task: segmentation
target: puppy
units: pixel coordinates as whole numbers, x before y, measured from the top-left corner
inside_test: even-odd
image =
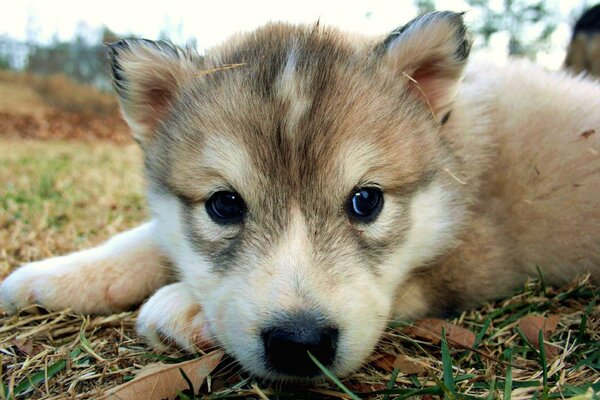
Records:
[[[500,67],[468,61],[470,42],[460,13],[436,12],[419,17],[383,38],[367,38],[324,27],[270,24],[251,33],[237,36],[202,56],[161,41],[124,40],[109,46],[114,82],[126,118],[143,150],[152,220],[93,249],[22,266],[1,284],[1,305],[11,312],[35,302],[53,310],[68,307],[82,313],[109,313],[127,309],[151,296],[139,312],[138,331],[158,348],[165,337],[185,349],[219,344],[253,375],[277,379],[301,379],[319,376],[320,371],[306,355],[310,352],[337,375],[346,375],[359,367],[371,353],[390,318],[444,315],[511,293],[540,269],[548,283],[560,285],[585,272],[600,277],[600,89],[596,84],[561,73],[549,73],[522,61]]]

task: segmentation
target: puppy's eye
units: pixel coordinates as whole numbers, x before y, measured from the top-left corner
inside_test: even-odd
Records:
[[[213,194],[206,203],[206,209],[209,216],[215,223],[223,225],[237,224],[242,222],[246,211],[246,204],[240,195],[234,192],[226,191],[221,191]]]
[[[348,214],[352,220],[362,223],[369,223],[375,220],[383,208],[383,194],[380,189],[372,187],[364,187],[356,190],[350,197],[348,204]]]

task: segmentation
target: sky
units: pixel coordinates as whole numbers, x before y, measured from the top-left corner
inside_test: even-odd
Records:
[[[191,38],[195,38],[200,51],[220,43],[233,33],[250,30],[270,21],[285,21],[297,23],[311,23],[319,20],[323,24],[334,25],[346,30],[381,36],[414,17],[416,12],[412,0],[344,0],[297,0],[292,2],[267,0],[241,1],[204,0],[190,1],[176,0],[150,1],[109,0],[97,1],[35,0],[0,0],[0,35],[5,34],[24,41],[33,35],[38,41],[50,41],[54,36],[64,41],[72,38],[79,24],[83,23],[92,28],[98,28],[103,25],[120,34],[130,33],[155,40],[163,30],[169,30],[171,40],[179,44],[184,44]],[[561,64],[570,33],[569,13],[575,8],[581,9],[582,0],[547,0],[554,4],[564,16],[564,20],[553,37],[554,49],[538,59],[550,68],[557,68]],[[492,51],[486,55],[501,62],[505,55],[506,39],[500,35],[492,40]],[[438,8],[459,11],[469,11],[468,5],[462,0],[437,0]],[[465,21],[478,17],[473,12],[467,12]],[[489,0],[497,3],[502,0]]]

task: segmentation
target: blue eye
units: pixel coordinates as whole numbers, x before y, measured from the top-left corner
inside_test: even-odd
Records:
[[[357,222],[364,223],[369,223],[374,221],[381,211],[383,207],[383,194],[380,189],[372,187],[364,187],[356,190],[350,197],[348,204],[348,213],[351,219]]]
[[[246,213],[246,204],[240,195],[234,192],[224,191],[220,191],[211,196],[206,203],[206,209],[209,216],[215,223],[222,225],[238,224],[242,222]]]

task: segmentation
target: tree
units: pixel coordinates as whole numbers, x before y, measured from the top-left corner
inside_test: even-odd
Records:
[[[500,32],[506,32],[508,36],[508,54],[525,56],[535,59],[536,54],[545,47],[549,46],[552,33],[556,30],[558,23],[558,15],[548,4],[547,0],[504,0],[498,9],[493,9],[487,0],[466,0],[471,7],[480,14],[471,28],[483,41],[484,46],[488,46],[491,36]]]
[[[107,28],[103,27],[99,30],[91,28],[83,23],[78,25],[75,37],[70,41],[60,41],[56,36],[48,46],[33,42],[29,46],[27,70],[39,74],[56,74],[63,73],[79,83],[93,84],[103,89],[110,89],[110,82],[105,43],[114,42],[119,37]]]

